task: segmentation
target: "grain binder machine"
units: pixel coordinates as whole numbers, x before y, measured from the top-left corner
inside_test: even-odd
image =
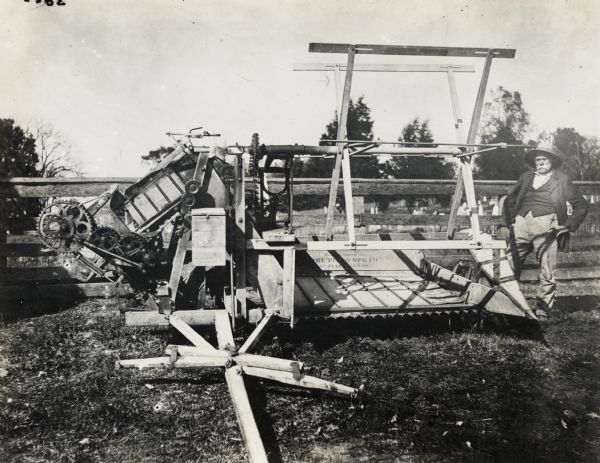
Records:
[[[278,319],[293,326],[306,319],[390,317],[471,311],[483,311],[536,320],[506,260],[504,240],[495,240],[481,232],[472,174],[472,156],[500,146],[476,145],[476,136],[492,59],[515,57],[512,49],[424,47],[310,43],[309,52],[346,54],[346,63],[296,65],[298,71],[335,72],[336,82],[345,71],[337,136],[328,146],[286,145],[265,145],[255,133],[249,145],[212,149],[195,146],[197,140],[212,134],[195,130],[179,135],[176,148],[153,170],[124,192],[115,187],[88,205],[63,201],[48,206],[40,218],[39,233],[46,245],[56,251],[75,253],[90,275],[118,282],[125,277],[146,308],[126,313],[126,323],[138,326],[172,326],[183,334],[193,346],[169,346],[163,357],[119,361],[120,367],[225,367],[226,377],[251,461],[262,461],[266,458],[241,377],[246,374],[304,387],[323,389],[354,395],[357,389],[304,375],[302,362],[255,355],[251,352],[271,322]],[[351,165],[353,156],[447,156],[456,159],[458,180],[448,224],[448,240],[415,241],[393,236],[357,235],[354,224]],[[413,146],[381,141],[348,140],[345,131],[353,72],[437,72],[447,75],[457,138],[455,143]],[[324,236],[300,237],[293,232],[293,163],[299,157],[334,158]],[[484,58],[483,72],[467,137],[463,137],[463,124],[455,83],[455,74],[475,71],[469,65],[361,65],[354,62],[359,54]],[[425,259],[424,250],[469,250],[484,279],[474,281]],[[348,232],[343,236],[331,233],[341,174]],[[455,218],[464,193],[471,223],[469,239],[454,239]],[[242,347],[235,346],[231,329],[241,322],[257,325]],[[195,324],[216,326],[218,349],[210,344],[192,328]]]

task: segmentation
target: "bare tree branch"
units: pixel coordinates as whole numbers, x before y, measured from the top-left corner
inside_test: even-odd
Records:
[[[45,177],[51,177],[60,176],[68,174],[81,175],[82,171],[80,164],[74,160],[71,154],[71,146],[64,142],[61,134],[50,124],[42,121],[37,121],[32,124],[30,131],[35,139],[39,158],[37,167],[40,176]]]

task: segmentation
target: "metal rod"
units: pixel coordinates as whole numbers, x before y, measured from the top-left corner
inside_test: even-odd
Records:
[[[430,142],[407,142],[374,140],[370,141],[360,140],[341,140],[321,139],[320,142],[329,142],[336,143],[340,142],[351,143],[371,143],[379,145],[387,144],[400,145],[407,145],[446,146],[471,147],[497,147],[501,148],[514,147],[533,148],[529,145],[521,144],[493,143],[487,144],[466,143]]]

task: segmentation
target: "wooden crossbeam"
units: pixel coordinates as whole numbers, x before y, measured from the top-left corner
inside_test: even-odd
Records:
[[[169,323],[186,337],[194,346],[203,348],[207,350],[217,350],[201,336],[191,327],[181,319],[175,315],[171,315],[169,318]]]
[[[220,361],[224,365],[228,362],[232,365],[251,366],[261,368],[284,371],[292,373],[302,373],[304,369],[304,363],[299,361],[283,359],[273,357],[251,354],[242,354],[232,355],[228,352],[223,350],[217,350],[210,352],[201,348],[190,346],[180,346],[168,345],[164,352],[171,357],[175,354],[183,358],[214,359],[215,362]]]
[[[304,368],[304,363],[299,361],[252,354],[233,354],[224,350],[217,350],[210,352],[204,349],[192,346],[188,346],[168,345],[164,352],[171,358],[179,356],[179,357],[203,359],[207,360],[212,359],[216,362],[220,361],[222,365],[226,365],[230,366],[234,365],[249,366],[274,370],[284,371],[298,374],[303,372]]]
[[[398,55],[427,56],[469,57],[481,57],[485,58],[490,50],[495,58],[515,58],[516,49],[496,48],[492,49],[475,47],[452,47],[418,46],[386,45],[360,44],[322,43],[310,43],[308,52],[327,53],[348,53],[349,47],[354,47],[357,54]]]
[[[250,335],[242,345],[238,351],[240,353],[248,353],[252,352],[268,328],[276,318],[273,314],[267,314],[256,327]]]
[[[229,350],[235,349],[235,343],[232,332],[231,325],[228,313],[224,310],[220,310],[215,312],[215,326],[219,348],[222,350],[231,351]]]

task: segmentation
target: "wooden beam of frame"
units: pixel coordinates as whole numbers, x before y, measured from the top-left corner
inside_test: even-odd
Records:
[[[344,143],[336,143],[337,154],[334,167],[332,172],[326,222],[325,228],[327,236],[332,239],[332,232],[335,209],[337,198],[337,191],[340,173],[343,169],[344,181],[344,188],[348,183],[350,170],[347,158],[344,163]],[[341,107],[338,119],[338,124],[337,139],[340,140],[346,138],[347,128],[347,120],[353,71],[355,52],[354,47],[351,46],[346,49],[347,57],[347,71],[345,76],[345,80]],[[352,195],[351,191],[344,190],[345,196]],[[351,202],[350,205],[346,204],[346,209],[349,214],[349,206],[351,212]]]
[[[485,57],[486,58],[474,107],[473,113],[467,138],[467,143],[474,143],[477,137],[478,130],[489,76],[493,58],[495,57],[493,50],[489,49]],[[465,177],[464,176],[466,169],[470,170],[473,168],[469,160],[462,159],[460,163],[461,167],[458,174],[456,189],[452,199],[447,229],[447,237],[451,240],[455,231],[455,223],[458,209],[463,197]],[[473,216],[473,209],[471,213],[472,221],[472,226],[478,228],[478,218]],[[473,187],[472,172],[471,170],[470,180],[465,180],[471,182],[471,187]],[[469,193],[466,200],[469,201]],[[468,207],[473,207],[470,203]]]
[[[326,53],[347,53],[350,46],[356,47],[356,54],[398,55],[427,56],[470,57],[479,57],[486,58],[489,48],[453,47],[419,46],[385,45],[359,44],[320,43],[309,43],[309,52]],[[496,48],[492,50],[494,58],[515,58],[516,49]]]
[[[353,70],[359,72],[447,72],[450,68],[453,72],[460,73],[475,73],[475,67],[471,65],[453,65],[443,64],[444,65],[431,64],[355,64]],[[338,69],[341,71],[346,71],[346,64],[336,63],[294,63],[293,71],[334,71]]]
[[[452,249],[506,249],[506,244],[504,240],[493,240],[481,242],[477,242],[468,240],[439,240],[391,241],[359,241],[352,243],[345,241],[308,241],[305,246],[306,250],[310,251],[325,250],[323,251],[340,250],[403,250]],[[305,247],[301,244],[299,248]]]

